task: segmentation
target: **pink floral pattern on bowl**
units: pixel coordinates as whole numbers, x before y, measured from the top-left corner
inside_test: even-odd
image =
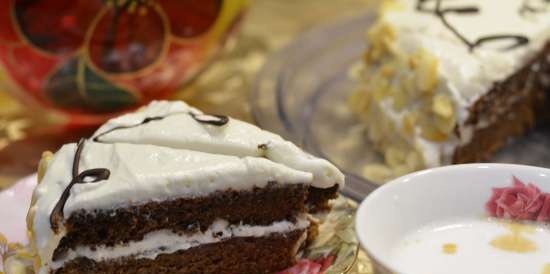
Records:
[[[500,188],[493,188],[492,196],[486,204],[486,208],[488,212],[492,217],[532,221],[546,222],[550,221],[550,193],[544,193],[535,185],[531,183],[526,184],[513,175],[512,182],[512,186]]]

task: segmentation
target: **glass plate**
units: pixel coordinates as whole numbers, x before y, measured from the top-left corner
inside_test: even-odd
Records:
[[[349,75],[350,69],[360,60],[366,45],[365,31],[373,21],[373,17],[368,15],[361,16],[323,26],[305,33],[281,51],[271,56],[258,75],[251,94],[252,114],[257,124],[266,129],[276,132],[300,145],[313,154],[329,159],[346,173],[346,186],[343,192],[348,196],[358,200],[362,199],[379,185],[361,175],[366,164],[382,163],[382,158],[374,150],[364,135],[364,131],[347,106],[347,98],[357,85]],[[546,167],[550,166],[550,128],[539,128],[501,150],[491,161],[534,165]]]

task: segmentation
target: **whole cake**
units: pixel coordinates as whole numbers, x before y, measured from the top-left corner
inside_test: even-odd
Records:
[[[350,99],[351,106],[367,129],[368,137],[377,149],[383,153],[387,165],[391,170],[384,174],[399,175],[422,168],[454,163],[476,162],[486,160],[512,137],[522,135],[536,123],[543,120],[549,115],[550,65],[550,2],[531,0],[505,0],[454,1],[432,0],[385,0],[380,2],[378,19],[369,29],[367,35],[368,46],[358,73],[360,84]]]
[[[344,175],[329,162],[313,157],[279,136],[262,130],[250,124],[221,115],[208,115],[181,102],[157,101],[134,113],[127,114],[109,121],[97,130],[93,137],[75,144],[66,144],[56,154],[46,153],[40,165],[39,184],[35,190],[27,219],[31,249],[36,253],[34,263],[35,272],[40,274],[85,273],[155,273],[159,274],[190,273],[272,273],[292,265],[307,239],[315,236],[315,223],[307,217],[310,212],[327,209],[329,200],[336,197],[344,182]]]

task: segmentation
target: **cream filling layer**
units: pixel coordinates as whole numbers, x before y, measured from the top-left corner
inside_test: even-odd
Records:
[[[201,245],[216,243],[235,237],[261,237],[276,233],[284,233],[307,228],[310,223],[306,216],[304,215],[297,218],[295,223],[287,221],[274,222],[270,225],[265,226],[245,225],[235,225],[229,224],[226,220],[218,219],[205,231],[196,233],[190,235],[173,233],[171,230],[160,230],[146,234],[142,240],[112,247],[102,246],[91,247],[87,246],[80,246],[74,249],[69,250],[67,254],[61,259],[52,262],[49,267],[54,270],[60,268],[66,263],[79,257],[84,257],[96,261],[102,261],[132,256],[137,259],[143,258],[150,259],[154,259],[161,254],[170,254],[178,251],[185,250]]]

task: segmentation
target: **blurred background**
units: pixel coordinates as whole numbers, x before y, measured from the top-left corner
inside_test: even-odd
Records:
[[[0,59],[4,65],[0,73],[0,190],[13,184],[16,180],[33,173],[43,150],[57,150],[61,144],[91,135],[99,123],[111,116],[136,107],[154,98],[182,99],[206,112],[227,114],[247,121],[252,121],[249,100],[251,87],[261,67],[272,54],[309,29],[366,13],[369,0],[253,0],[230,0],[221,6],[218,1],[201,1],[201,7],[194,6],[190,12],[203,15],[199,17],[183,16],[174,11],[187,10],[169,1],[163,1],[158,9],[132,7],[129,1],[106,1],[111,7],[107,10],[87,4],[62,13],[56,12],[68,5],[65,1],[48,1],[49,5],[19,5],[13,12],[1,15],[0,30]],[[2,13],[10,12],[10,1],[4,0],[0,5]],[[60,18],[50,19],[45,11],[50,11],[54,14],[65,14]],[[99,41],[102,47],[95,47],[88,41]],[[76,95],[66,92],[75,89],[79,91]],[[153,64],[156,69],[148,69]]]
[[[346,197],[358,201],[388,179],[420,169],[416,154],[396,153],[385,155],[374,150],[364,126],[350,108],[355,97],[350,95],[357,90],[358,64],[369,58],[365,51],[367,42],[376,45],[365,33],[374,21],[374,0],[76,0],[36,0],[30,1],[0,0],[0,192],[35,172],[43,151],[55,151],[63,144],[89,136],[107,119],[138,108],[155,99],[183,100],[207,113],[228,115],[260,126],[283,136],[311,153],[333,162],[346,173],[346,188],[342,191]],[[550,166],[550,126],[531,130],[524,138],[511,141],[489,161],[520,164]],[[359,253],[357,273],[371,273],[371,267],[364,253]],[[432,123],[427,123],[426,129],[434,128]],[[372,124],[385,124],[377,120]]]

